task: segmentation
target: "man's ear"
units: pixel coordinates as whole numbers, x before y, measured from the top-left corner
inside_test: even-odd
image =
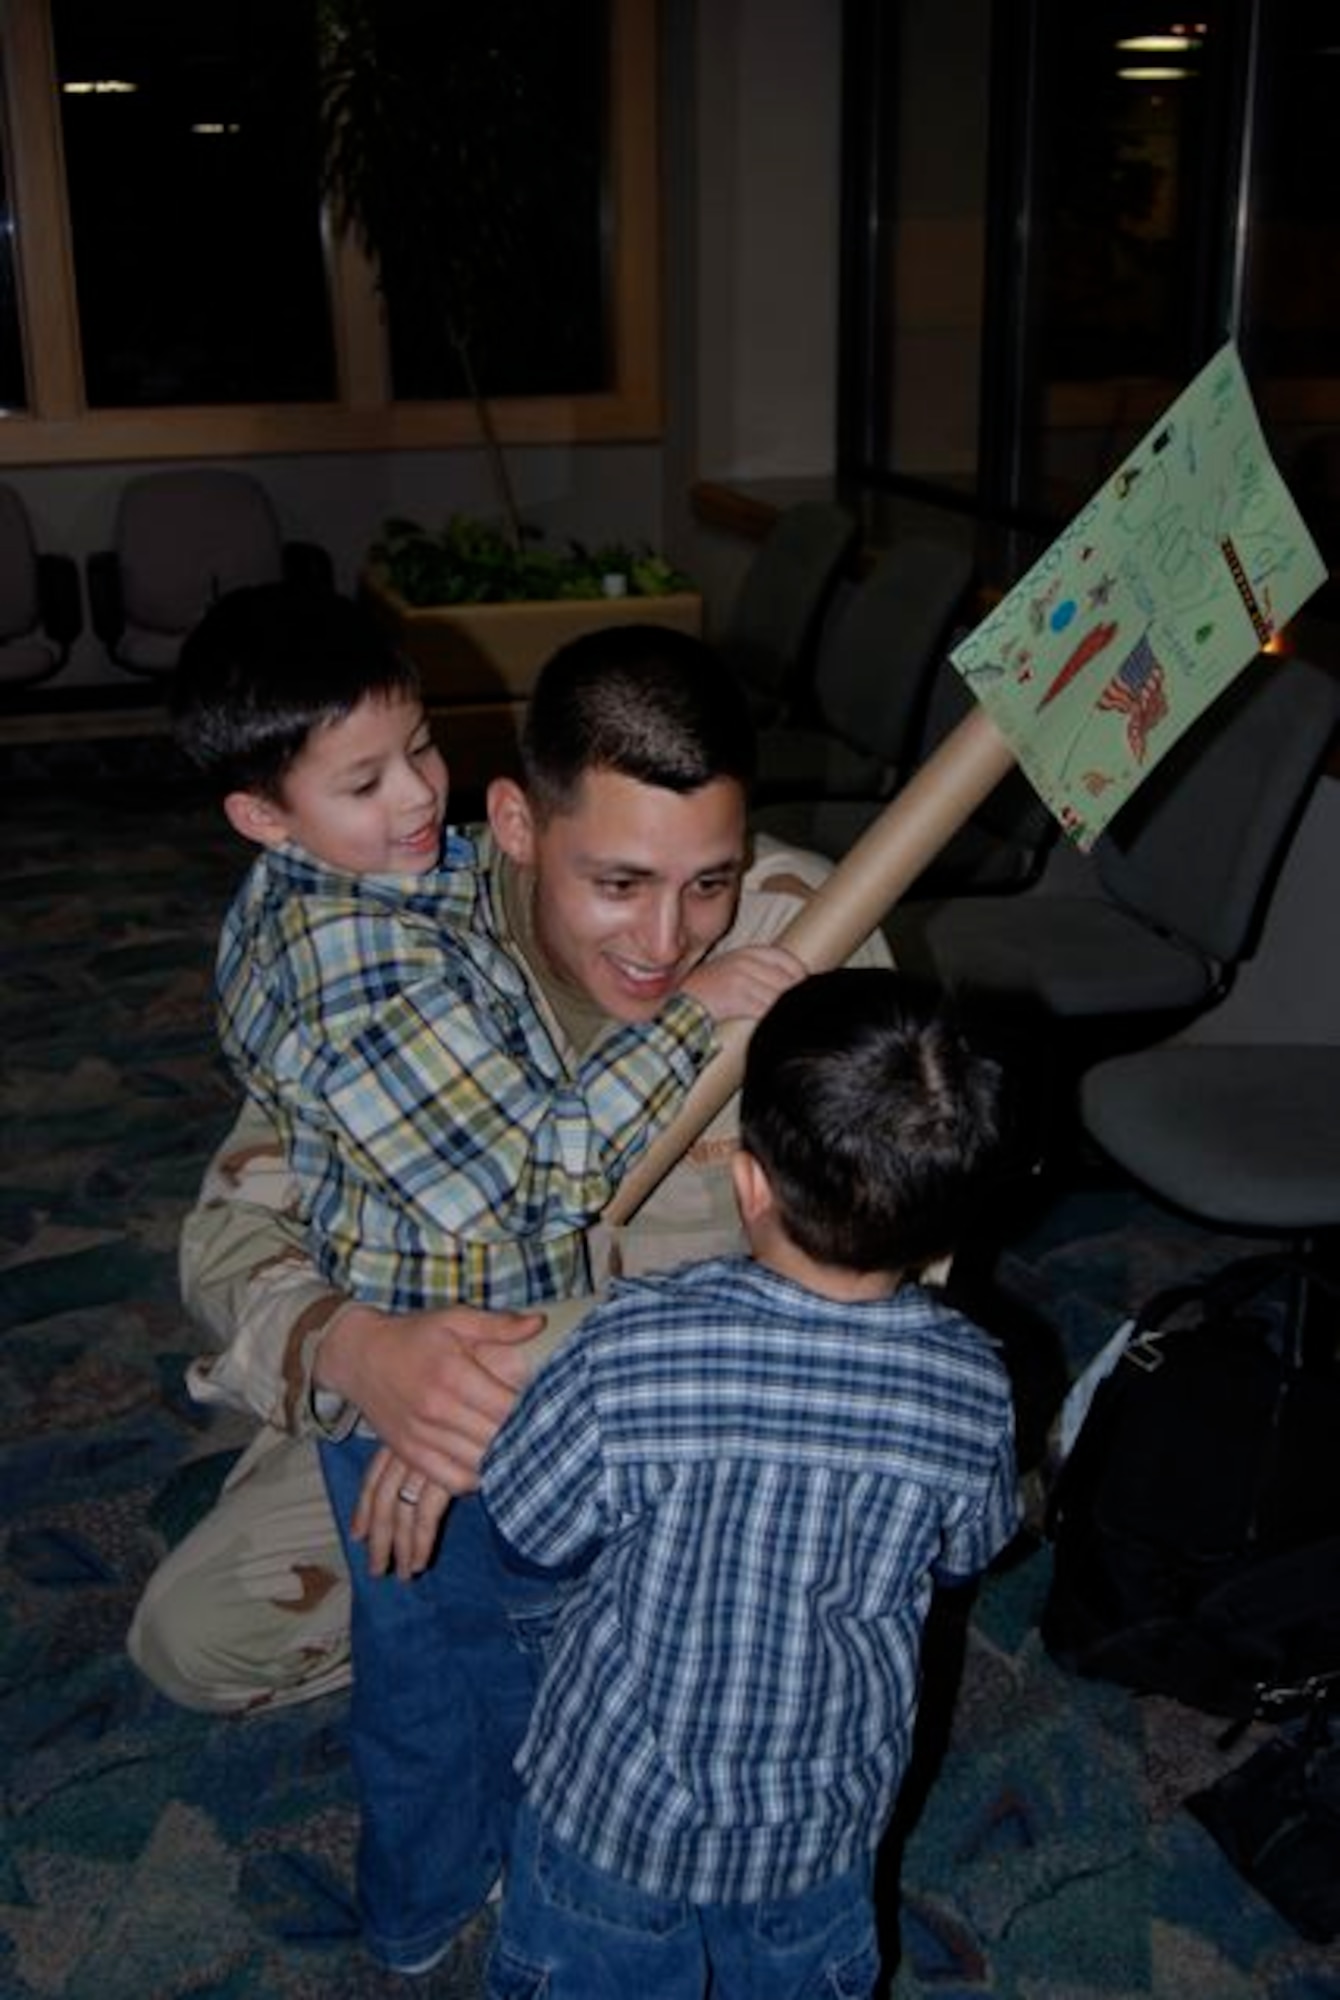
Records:
[[[490,781],[486,795],[488,823],[498,847],[516,864],[528,867],[533,865],[536,851],[536,828],[534,812],[524,788],[512,778],[500,777]]]
[[[731,1156],[730,1165],[735,1196],[742,1222],[747,1227],[757,1222],[774,1205],[771,1184],[763,1167],[757,1158],[742,1148],[738,1148]]]
[[[239,790],[227,794],[223,801],[223,810],[230,824],[245,839],[265,847],[277,847],[289,837],[288,819],[282,808],[258,792]]]

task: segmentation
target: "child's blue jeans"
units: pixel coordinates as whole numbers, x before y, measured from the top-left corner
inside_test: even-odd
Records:
[[[528,1804],[518,1809],[499,1929],[489,1966],[486,2000],[703,2000],[711,1970],[711,2000],[869,2000],[880,1972],[869,1866],[862,1866],[794,1897],[758,1904],[698,1904],[657,1896],[588,1863],[546,1831]]]
[[[377,1440],[357,1436],[321,1447],[324,1474],[349,1564],[353,1593],[350,1747],[361,1806],[356,1885],[366,1947],[384,1966],[406,1970],[436,1957],[485,1900],[507,1856],[519,1790],[512,1766],[534,1699],[539,1657],[517,1641],[518,1626],[541,1616],[554,1595],[550,1583],[508,1571],[477,1496],[452,1501],[433,1566],[412,1581],[369,1576],[363,1545],[350,1541],[348,1529]]]

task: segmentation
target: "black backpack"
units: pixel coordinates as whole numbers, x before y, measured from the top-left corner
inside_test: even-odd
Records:
[[[1287,1301],[1305,1268],[1298,1261],[1275,1255],[1241,1260],[1203,1283],[1163,1291],[1142,1311],[1120,1359],[1099,1386],[1050,1496],[1048,1527],[1053,1546],[1053,1576],[1042,1620],[1042,1638],[1053,1658],[1068,1668],[1240,1720],[1297,1714],[1331,1692],[1340,1700],[1340,1371],[1335,1338],[1299,1340],[1291,1332]],[[1311,1296],[1336,1311],[1334,1282],[1307,1268]]]

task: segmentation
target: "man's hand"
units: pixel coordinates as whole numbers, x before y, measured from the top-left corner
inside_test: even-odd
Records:
[[[481,1458],[532,1369],[525,1345],[544,1325],[540,1313],[491,1313],[463,1306],[396,1315],[355,1303],[342,1312],[323,1339],[314,1365],[317,1384],[357,1407],[373,1431],[410,1472],[454,1495],[475,1490]]]
[[[716,955],[694,969],[682,982],[682,990],[698,1000],[719,1021],[735,1018],[755,1020],[761,1017],[781,994],[805,976],[808,969],[797,956],[782,945],[750,945]]]

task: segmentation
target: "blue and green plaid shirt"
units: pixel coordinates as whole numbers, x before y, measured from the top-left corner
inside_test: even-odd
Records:
[[[714,1046],[710,1016],[689,996],[673,995],[650,1024],[610,1026],[574,1065],[565,1062],[523,968],[507,945],[499,856],[488,835],[446,834],[440,867],[423,876],[354,876],[331,869],[294,847],[266,851],[255,863],[224,924],[217,969],[220,1032],[226,1054],[249,1091],[275,1116],[285,1134],[315,1257],[329,1280],[365,1301],[396,1310],[459,1301],[499,1308],[576,1295],[589,1288],[582,1229],[601,1213],[631,1160],[673,1111]]]
[[[546,1650],[544,1679],[517,1765],[537,1813],[585,1858],[658,1894],[714,1903],[788,1897],[857,1863],[876,1846],[906,1767],[916,1709],[922,1631],[933,1582],[974,1576],[1012,1536],[1018,1515],[1010,1392],[1005,1372],[983,1333],[916,1285],[873,1303],[834,1303],[744,1259],[719,1259],[617,1286],[532,1382],[490,1449],[482,1477],[485,1504],[503,1541],[527,1562],[580,1572],[563,1588]]]

